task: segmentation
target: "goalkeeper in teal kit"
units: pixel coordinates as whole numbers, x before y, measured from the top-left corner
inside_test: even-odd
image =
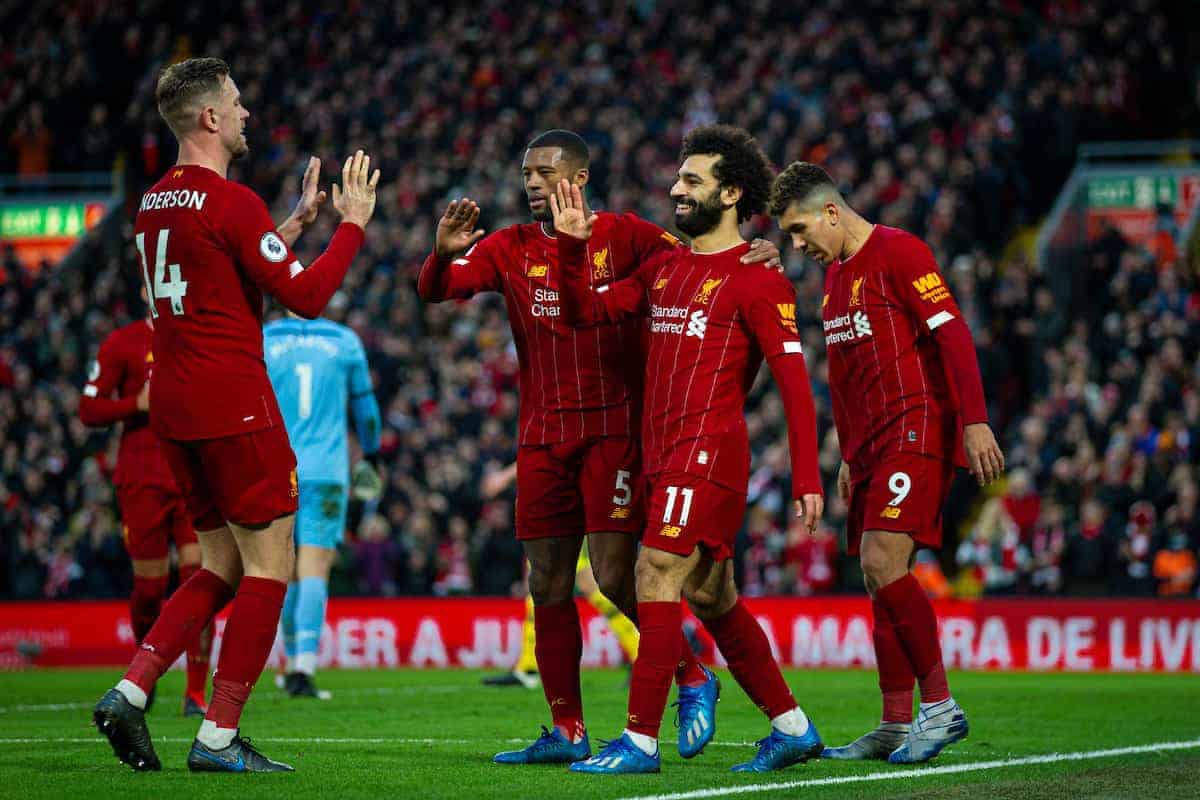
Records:
[[[329,572],[345,530],[349,482],[357,498],[369,502],[378,499],[382,486],[375,461],[380,445],[380,412],[374,396],[364,349],[357,335],[347,327],[324,319],[308,320],[291,317],[264,326],[264,357],[298,464],[299,504],[294,527],[297,550],[295,579],[289,585],[280,620],[287,660],[284,688],[293,697],[320,697],[313,680],[325,611]],[[363,458],[349,474],[347,409],[353,416]]]

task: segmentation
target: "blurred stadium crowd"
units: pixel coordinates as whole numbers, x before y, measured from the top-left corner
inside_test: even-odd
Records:
[[[667,222],[678,143],[687,127],[718,119],[754,130],[777,166],[799,158],[824,163],[866,217],[917,232],[933,246],[975,334],[993,419],[1012,470],[1001,490],[986,496],[962,479],[947,510],[948,545],[942,560],[924,559],[919,569],[931,593],[1192,594],[1200,532],[1196,483],[1200,438],[1200,293],[1186,264],[1132,247],[1113,232],[1089,250],[1082,275],[1040,274],[1011,239],[1043,216],[1068,173],[1081,140],[1171,136],[1196,125],[1197,78],[1174,5],[1150,1],[946,2],[931,0],[703,5],[651,0],[534,5],[286,2],[145,2],[0,3],[0,170],[35,182],[48,171],[120,171],[129,203],[174,160],[172,141],[153,108],[153,84],[160,67],[178,56],[212,53],[228,60],[249,111],[250,154],[230,175],[259,191],[282,217],[294,201],[306,155],[324,158],[327,177],[355,146],[369,150],[385,174],[376,225],[327,316],[352,326],[366,343],[383,417],[387,491],[378,505],[352,507],[352,525],[332,590],[374,594],[519,592],[522,564],[512,530],[511,495],[486,487],[486,477],[515,457],[516,361],[500,297],[426,307],[415,297],[415,276],[447,199],[464,195],[481,201],[488,230],[527,219],[518,166],[523,145],[536,131],[563,126],[581,132],[592,146],[592,204]],[[142,314],[128,223],[121,241],[88,240],[84,270],[27,269],[0,253],[0,597],[122,596],[129,581],[110,482],[117,436],[81,425],[76,406],[89,361],[108,332]],[[786,439],[778,396],[759,387],[748,417],[755,455],[746,527],[738,548],[746,594],[825,592],[856,586],[860,573],[837,553],[844,508],[832,486],[839,458],[830,418],[819,318],[822,273],[786,249],[817,398],[830,503],[824,531],[811,541],[788,526]],[[328,241],[334,215],[330,210],[300,244],[307,261]],[[776,235],[764,218],[752,233]]]

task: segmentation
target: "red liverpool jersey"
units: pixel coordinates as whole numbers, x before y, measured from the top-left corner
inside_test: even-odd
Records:
[[[262,325],[264,291],[276,296],[284,305],[306,316],[318,315],[342,278],[363,237],[357,225],[342,223],[325,254],[306,271],[277,232],[264,202],[252,191],[202,166],[175,166],[143,196],[135,224],[135,236],[155,327],[154,350],[157,362],[151,385],[151,423],[162,437],[185,440],[230,436],[283,424],[264,363]]]
[[[102,426],[123,423],[114,482],[117,486],[134,484],[175,487],[173,478],[162,452],[159,438],[150,427],[148,414],[137,409],[137,396],[149,378],[154,364],[152,345],[153,329],[148,321],[142,320],[125,326],[111,333],[101,345],[96,359],[90,367],[88,384],[84,387],[79,405],[80,419],[89,426]]]
[[[464,299],[485,291],[503,292],[520,365],[520,444],[538,445],[598,436],[636,436],[641,374],[641,328],[634,320],[577,330],[564,322],[561,312],[557,240],[539,223],[511,226],[486,237],[462,257],[448,264],[431,254],[422,267],[418,291],[424,300]],[[633,215],[601,212],[585,254],[590,284],[600,289],[628,275],[656,254],[680,247],[679,241],[664,230]]]
[[[584,279],[583,241],[566,236],[561,244],[568,317],[581,323],[642,317],[648,327],[642,443],[645,472],[650,475],[669,470],[693,474],[740,492],[747,491],[750,459],[744,404],[765,356],[780,386],[788,419],[794,495],[821,493],[812,398],[795,319],[795,293],[789,282],[778,272],[758,264],[741,264],[740,259],[750,248],[746,243],[715,254],[700,254],[683,247],[653,259],[628,278],[606,287],[590,288]]]
[[[877,224],[859,251],[849,259],[832,263],[827,270],[822,310],[834,420],[844,459],[855,473],[868,466],[884,451],[895,450],[914,452],[954,461],[958,452],[959,428],[955,403],[931,332],[961,314],[929,249],[919,238],[901,230]]]

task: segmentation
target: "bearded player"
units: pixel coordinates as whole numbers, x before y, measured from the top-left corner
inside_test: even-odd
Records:
[[[79,415],[84,424],[95,427],[123,424],[114,479],[123,530],[123,540],[130,558],[133,575],[133,590],[130,597],[130,620],[134,637],[139,646],[157,619],[169,585],[169,542],[174,541],[178,562],[178,575],[181,586],[200,568],[200,550],[188,511],[163,455],[161,443],[149,424],[149,378],[153,365],[153,319],[149,316],[112,332],[101,345],[80,398]],[[211,626],[204,629],[188,647],[183,715],[203,717],[206,712],[206,688],[212,640]]]
[[[769,772],[818,756],[823,746],[816,729],[798,705],[782,675],[762,628],[737,595],[731,558],[746,506],[750,459],[744,404],[764,359],[778,385],[786,414],[796,511],[813,531],[824,509],[817,457],[815,411],[795,318],[795,291],[779,272],[747,267],[740,258],[749,250],[738,225],[765,209],[772,176],[762,147],[743,129],[715,124],[695,129],[684,138],[678,179],[671,189],[677,227],[691,238],[691,246],[660,254],[624,280],[602,285],[586,266],[596,246],[597,216],[585,208],[578,188],[564,181],[552,198],[567,318],[584,333],[589,326],[638,320],[648,327],[642,438],[649,509],[636,569],[637,610],[641,626],[640,650],[632,671],[626,729],[597,756],[571,765],[571,771],[599,774],[660,772],[658,738],[673,666],[680,657],[681,596],[713,636],[736,680],[771,722],[754,758],[733,768],[740,772]],[[680,742],[692,732],[681,727]]]
[[[827,266],[822,311],[833,413],[843,457],[837,491],[848,503],[848,552],[858,555],[872,600],[875,648],[884,707],[880,726],[844,747],[826,749],[822,757],[838,759],[887,759],[893,763],[923,763],[968,734],[966,715],[950,693],[942,661],[934,609],[911,570],[916,549],[941,547],[941,514],[960,453],[981,486],[1001,476],[1005,462],[990,427],[972,336],[928,247],[917,237],[898,229],[870,223],[849,207],[828,174],[817,165],[795,162],[779,175],[772,188],[771,211],[799,251]],[[913,681],[920,686],[920,709],[913,723]]]
[[[143,196],[134,228],[154,326],[155,369],[150,388],[151,425],[162,440],[166,459],[185,500],[200,542],[203,567],[170,597],[121,681],[96,704],[92,718],[121,761],[140,771],[162,769],[144,719],[145,700],[160,676],[224,605],[232,600],[208,710],[187,759],[192,771],[249,772],[291,771],[291,767],[265,757],[239,735],[240,715],[269,655],[294,562],[293,525],[298,493],[295,459],[264,364],[262,327],[263,293],[268,292],[289,309],[311,319],[319,314],[336,290],[363,241],[363,229],[373,214],[378,171],[370,176],[369,159],[360,151],[344,163],[341,187],[333,187],[333,205],[343,218],[325,252],[306,269],[289,247],[318,212],[317,160],[309,161],[301,203],[279,230],[255,192],[226,178],[231,161],[247,153],[244,126],[249,114],[223,60],[197,57],[166,67],[155,88],[159,112],[179,142],[179,161]]]
[[[577,331],[562,320],[556,239],[548,199],[561,179],[583,188],[589,177],[589,151],[581,136],[565,130],[551,130],[529,142],[521,169],[533,222],[511,226],[485,237],[476,227],[480,207],[468,198],[450,203],[438,226],[435,247],[421,269],[417,291],[428,302],[469,298],[485,290],[503,293],[518,355],[520,403],[517,472],[516,529],[530,565],[529,586],[534,605],[535,656],[554,725],[526,749],[497,754],[494,761],[505,764],[568,763],[590,756],[580,690],[581,626],[573,596],[579,551],[586,535],[597,585],[634,622],[638,621],[632,569],[643,515],[637,434],[641,376],[638,358],[642,332],[635,320]],[[678,239],[634,214],[599,213],[588,269],[599,285],[611,284],[657,254],[679,248]],[[678,631],[681,654],[673,671],[679,687],[680,726],[695,726],[698,733],[690,745],[680,738],[680,751],[686,758],[696,755],[713,735],[718,686],[715,676],[697,662]],[[768,244],[749,259],[770,261],[778,252]]]

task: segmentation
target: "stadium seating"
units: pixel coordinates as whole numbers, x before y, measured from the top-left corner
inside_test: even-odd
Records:
[[[167,61],[188,54],[218,54],[231,64],[249,110],[250,156],[231,175],[258,190],[282,219],[294,199],[307,154],[324,158],[326,180],[352,147],[369,149],[383,171],[379,220],[327,315],[356,329],[366,343],[383,415],[387,491],[377,507],[352,509],[356,528],[334,590],[394,595],[464,590],[505,595],[520,586],[520,549],[512,542],[511,496],[483,497],[482,476],[514,458],[516,358],[500,298],[427,307],[417,300],[413,281],[447,199],[466,195],[481,202],[489,231],[524,219],[518,160],[523,142],[546,127],[577,129],[593,146],[592,202],[666,223],[678,141],[687,127],[717,119],[754,130],[778,166],[799,158],[824,163],[867,217],[917,232],[931,244],[974,330],[994,423],[1014,471],[997,496],[986,497],[961,480],[948,508],[947,570],[957,565],[959,592],[1193,593],[1200,535],[1195,466],[1200,455],[1200,297],[1186,265],[1132,247],[1113,231],[1088,251],[1088,302],[1076,306],[1009,241],[1048,210],[1083,140],[1171,136],[1196,123],[1196,106],[1169,95],[1194,74],[1178,38],[1187,26],[1119,2],[958,4],[953,13],[934,12],[937,3],[763,3],[753,15],[727,3],[639,2],[605,14],[487,1],[481,4],[208,3],[99,6],[36,2],[0,26],[0,170],[35,181],[43,171],[122,170],[129,206],[175,157],[153,105],[153,78]],[[87,241],[85,271],[27,270],[9,251],[0,258],[0,597],[124,596],[129,581],[110,485],[116,436],[84,429],[75,412],[89,361],[107,333],[138,315],[136,260],[126,227],[124,239]],[[858,572],[823,543],[807,545],[788,529],[786,437],[778,397],[759,391],[748,419],[755,456],[748,523],[738,551],[747,593],[827,592],[856,584]],[[829,501],[827,542],[846,515],[831,486],[837,464],[818,320],[821,274],[786,249],[817,398]],[[329,239],[331,211],[299,248],[308,259]],[[764,218],[750,232],[781,239]]]

